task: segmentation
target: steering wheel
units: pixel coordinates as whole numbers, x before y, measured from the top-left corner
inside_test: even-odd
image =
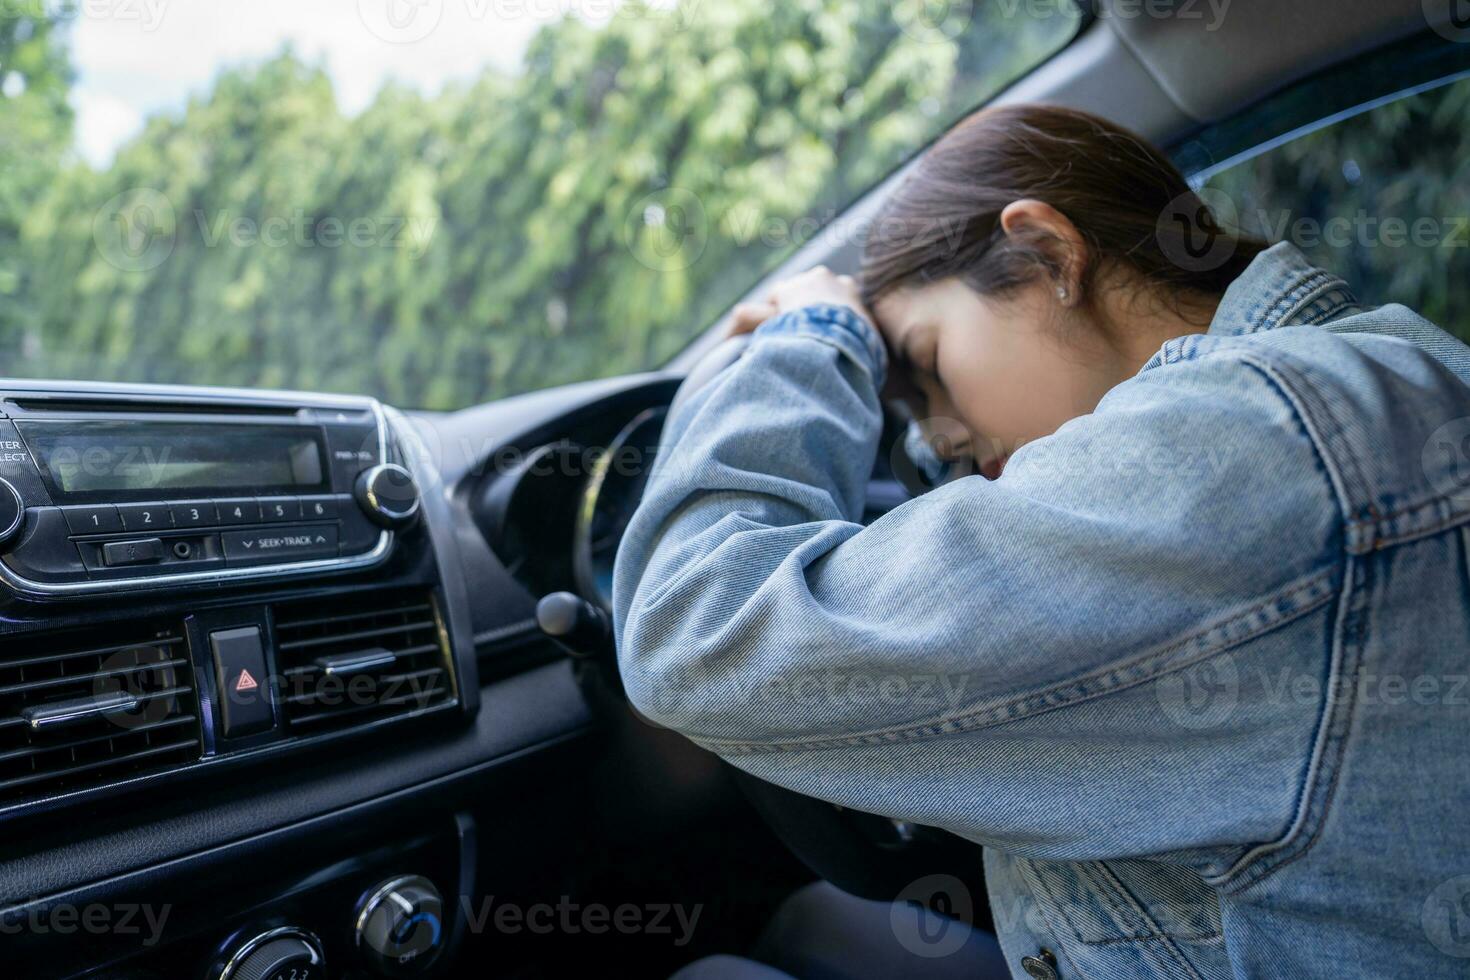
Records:
[[[941,874],[959,878],[976,898],[985,894],[981,848],[948,832],[849,809],[791,791],[730,767],[741,790],[780,840],[813,872],[850,894],[874,900],[893,901],[920,878]],[[677,390],[667,411],[670,418],[697,392],[743,356],[751,341],[749,334],[726,339],[699,361]],[[976,915],[986,916],[987,903],[976,901]]]

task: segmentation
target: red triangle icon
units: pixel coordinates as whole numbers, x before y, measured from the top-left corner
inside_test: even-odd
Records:
[[[257,689],[259,685],[247,669],[242,671],[234,686],[235,692],[242,692],[251,691]]]

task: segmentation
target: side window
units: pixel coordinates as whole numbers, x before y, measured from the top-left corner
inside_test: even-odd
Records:
[[[1317,264],[1341,275],[1367,304],[1405,303],[1463,340],[1470,341],[1470,125],[1470,78],[1421,89],[1333,121],[1306,134],[1273,145],[1246,160],[1203,173],[1204,194],[1225,220],[1270,242],[1290,241]]]

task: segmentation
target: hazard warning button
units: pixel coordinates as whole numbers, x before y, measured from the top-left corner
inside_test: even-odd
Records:
[[[269,731],[275,724],[261,631],[257,625],[213,632],[208,636],[214,660],[221,735],[227,739]]]

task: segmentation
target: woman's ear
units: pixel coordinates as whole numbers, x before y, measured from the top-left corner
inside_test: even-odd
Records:
[[[1008,237],[1028,239],[1046,254],[1056,279],[1057,298],[1066,307],[1079,300],[1080,283],[1086,262],[1086,245],[1078,229],[1064,214],[1043,201],[1027,198],[1011,202],[1000,213],[1000,226]]]

